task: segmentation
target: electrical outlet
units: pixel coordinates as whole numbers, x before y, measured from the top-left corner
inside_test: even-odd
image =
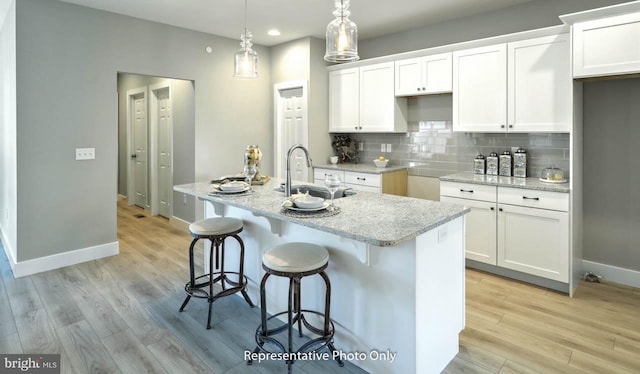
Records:
[[[76,148],[75,150],[76,160],[91,160],[95,159],[95,148]]]
[[[363,148],[363,144],[361,141],[358,145],[358,149],[359,151],[363,151],[364,150]]]
[[[381,144],[381,152],[386,152],[386,146],[385,144]]]
[[[386,152],[392,152],[392,144],[387,144],[386,147]]]
[[[183,194],[183,205],[186,205],[187,203],[187,195],[185,194]]]

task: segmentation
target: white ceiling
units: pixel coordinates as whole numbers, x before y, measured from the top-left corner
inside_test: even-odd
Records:
[[[244,27],[244,0],[59,0],[66,2],[194,30],[238,39]],[[359,39],[364,39],[406,30],[426,25],[524,3],[533,0],[351,0],[351,19],[358,25]],[[326,25],[332,20],[333,0],[248,0],[248,28],[254,35],[253,43],[270,46],[307,36],[313,36],[324,39]],[[275,27],[281,31],[281,36],[273,37],[267,35],[267,31]]]

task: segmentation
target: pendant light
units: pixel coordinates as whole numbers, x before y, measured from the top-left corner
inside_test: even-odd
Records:
[[[258,57],[257,52],[253,50],[251,40],[252,36],[251,32],[247,29],[247,0],[245,0],[245,25],[244,30],[241,36],[240,49],[235,53],[234,60],[234,77],[239,78],[258,78],[257,66],[258,64]]]
[[[324,58],[326,61],[339,63],[356,61],[359,60],[357,42],[358,36],[357,27],[355,23],[349,19],[350,12],[348,9],[351,0],[335,0],[335,9],[332,13],[336,18],[328,24],[326,31],[326,52]]]

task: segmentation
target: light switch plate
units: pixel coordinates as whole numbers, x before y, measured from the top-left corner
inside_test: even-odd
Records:
[[[75,160],[91,160],[95,159],[95,148],[76,148],[75,152],[76,156]]]

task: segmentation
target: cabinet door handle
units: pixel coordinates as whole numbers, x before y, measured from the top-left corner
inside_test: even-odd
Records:
[[[523,199],[526,200],[533,200],[538,201],[541,200],[537,197],[531,197],[523,196]]]
[[[358,180],[365,181],[366,181],[366,178],[357,177],[356,179]]]
[[[495,207],[490,207],[491,212],[492,211],[495,211]]]
[[[501,128],[505,128],[505,125],[500,125]]]
[[[471,193],[475,192],[473,191],[475,190],[470,190],[460,189],[460,192]]]
[[[512,128],[513,128],[513,125],[511,124],[507,127]]]
[[[499,208],[499,211],[502,212],[503,212],[503,208]]]

